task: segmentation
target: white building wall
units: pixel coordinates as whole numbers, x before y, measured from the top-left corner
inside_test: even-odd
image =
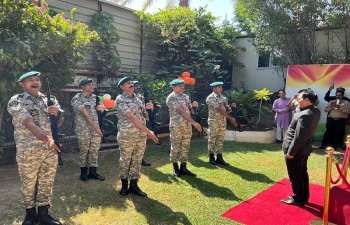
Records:
[[[274,66],[258,68],[258,59],[259,57],[252,43],[252,38],[248,37],[238,37],[236,40],[236,45],[238,60],[244,64],[246,68],[240,69],[233,68],[232,87],[241,88],[243,83],[249,89],[259,89],[266,88],[273,92],[277,91],[280,89],[284,88],[284,80],[287,75],[287,70],[285,67],[283,70],[279,67]],[[328,52],[337,52],[341,57],[344,56],[344,49],[341,44],[345,42],[345,37],[342,33],[342,29],[332,29],[330,30],[325,30],[315,31],[316,35],[316,46],[318,54],[324,54]]]
[[[284,82],[283,77],[281,72],[276,71],[277,67],[270,67],[258,68],[258,55],[255,50],[252,44],[252,38],[246,37],[236,38],[236,45],[238,60],[244,64],[246,68],[240,69],[233,68],[232,82],[232,86],[239,89],[242,87],[242,82],[249,89],[261,89],[266,88],[273,92],[277,91],[284,87]]]

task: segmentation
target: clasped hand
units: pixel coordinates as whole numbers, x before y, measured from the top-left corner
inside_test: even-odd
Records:
[[[57,116],[59,109],[59,107],[57,106],[49,106],[47,109],[49,114],[56,116]]]

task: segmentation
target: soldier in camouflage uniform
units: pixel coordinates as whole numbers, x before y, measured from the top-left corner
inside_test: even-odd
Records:
[[[57,116],[60,107],[57,100],[53,99],[54,105],[48,107],[48,99],[40,91],[42,85],[39,78],[40,72],[32,71],[21,76],[18,81],[21,87],[24,89],[24,93],[13,96],[8,103],[7,110],[13,116],[14,136],[17,150],[16,157],[20,177],[22,185],[22,202],[23,206],[26,210],[26,217],[22,225],[33,225],[35,220],[42,224],[55,225],[61,225],[59,221],[54,219],[48,214],[48,210],[51,204],[53,185],[58,163],[58,159],[57,155],[60,150],[55,144],[52,138],[50,119],[49,114]],[[38,213],[35,207],[38,206]]]
[[[122,183],[120,194],[124,196],[128,195],[129,192],[140,196],[147,196],[147,194],[140,189],[137,184],[140,177],[141,162],[143,157],[146,146],[147,134],[156,144],[159,141],[155,134],[145,126],[147,114],[145,106],[141,99],[135,95],[133,82],[131,77],[125,77],[118,81],[118,87],[122,88],[123,94],[117,96],[115,102],[115,108],[117,112],[118,122],[117,126],[118,128],[117,140],[119,145],[120,153],[119,168],[120,172],[119,176]],[[130,185],[128,190],[128,178],[130,181]]]
[[[103,135],[98,123],[98,119],[97,110],[102,112],[106,109],[101,101],[99,105],[96,105],[96,95],[93,94],[94,90],[94,85],[92,79],[88,78],[82,80],[79,84],[83,91],[83,92],[77,94],[72,98],[71,102],[75,115],[75,132],[77,136],[80,151],[80,155],[79,164],[81,171],[80,179],[83,181],[86,181],[90,179],[94,179],[103,181],[106,179],[97,173],[98,161],[98,153],[100,146],[101,138]],[[89,166],[89,174],[87,174],[88,170]]]
[[[153,110],[153,103],[150,102],[146,103],[145,104],[145,100],[144,96],[139,93],[140,88],[139,83],[140,82],[135,80],[133,81],[134,87],[134,92],[136,96],[140,98],[143,104],[145,105],[146,109],[150,109]],[[143,158],[142,161],[141,165],[144,166],[151,166],[151,163],[146,162]],[[146,117],[146,120],[148,120],[148,114]]]
[[[212,87],[213,91],[207,98],[206,100],[209,110],[208,115],[209,135],[208,140],[209,162],[214,165],[221,164],[226,166],[230,165],[225,162],[222,156],[223,152],[223,146],[224,138],[226,130],[226,117],[233,124],[236,126],[238,125],[235,119],[228,114],[232,111],[231,107],[236,107],[236,103],[232,103],[229,107],[226,97],[221,94],[223,89],[223,82],[214,82],[209,85]],[[215,160],[214,152],[217,154],[217,159]]]
[[[169,127],[170,131],[170,141],[171,143],[170,160],[173,164],[174,169],[173,174],[178,177],[182,175],[196,176],[196,174],[191,172],[187,168],[188,154],[190,145],[190,141],[192,134],[192,128],[191,123],[198,131],[202,131],[201,125],[193,120],[190,115],[194,113],[191,103],[188,96],[182,93],[184,90],[184,81],[176,79],[170,82],[173,92],[167,97],[166,102],[169,109],[170,119]],[[193,101],[193,107],[198,107],[198,102]],[[178,161],[180,161],[180,170],[179,168]]]

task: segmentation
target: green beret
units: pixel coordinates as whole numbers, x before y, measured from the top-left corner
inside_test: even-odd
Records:
[[[120,79],[117,85],[119,88],[120,86],[121,85],[122,85],[127,82],[130,81],[132,81],[132,78],[130,77],[122,77],[124,78]]]
[[[178,85],[179,84],[183,84],[184,82],[184,80],[176,79],[174,81],[173,79],[170,83],[170,86]]]
[[[140,82],[136,80],[135,81],[134,79],[133,84],[138,84]]]
[[[20,82],[24,79],[31,76],[40,76],[41,73],[36,71],[30,71],[32,72],[28,72],[22,75],[18,80],[18,82]]]
[[[223,82],[214,82],[210,84],[210,87],[223,86]]]
[[[79,86],[82,86],[89,83],[93,83],[93,80],[90,78],[87,78],[83,79],[81,82],[80,80]]]

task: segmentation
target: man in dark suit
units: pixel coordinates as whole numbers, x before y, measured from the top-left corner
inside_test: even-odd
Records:
[[[292,121],[288,129],[282,145],[285,156],[286,164],[288,173],[292,187],[293,192],[293,196],[287,196],[287,199],[281,200],[284,203],[292,205],[303,205],[308,202],[309,196],[309,178],[307,170],[307,164],[308,158],[312,151],[312,136],[320,119],[320,110],[314,106],[314,105],[318,98],[312,91],[306,91],[299,94],[297,99],[300,107],[300,112],[294,114]]]

